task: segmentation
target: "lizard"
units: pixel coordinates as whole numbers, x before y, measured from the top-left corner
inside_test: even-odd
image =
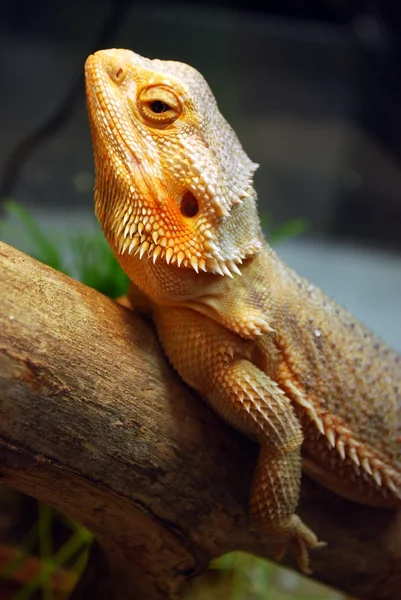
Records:
[[[161,345],[174,369],[221,417],[261,446],[250,492],[250,521],[260,534],[274,541],[278,560],[290,549],[303,573],[311,573],[309,550],[325,545],[297,514],[302,471],[330,490],[356,502],[381,507],[401,507],[401,357],[335,302],[287,266],[265,240],[259,221],[253,175],[258,166],[246,155],[235,132],[223,117],[204,77],[192,67],[180,62],[149,59],[125,49],[107,49],[89,55],[85,65],[87,103],[94,153],[95,175],[95,212],[110,246],[132,283],[129,294],[132,306],[146,312],[153,319]]]

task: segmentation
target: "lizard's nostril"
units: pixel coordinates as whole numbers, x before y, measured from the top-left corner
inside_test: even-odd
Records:
[[[125,78],[126,74],[126,70],[122,67],[118,67],[117,69],[114,68],[110,69],[110,76],[112,80],[116,83],[121,83]]]
[[[181,201],[180,209],[182,214],[187,217],[194,217],[198,213],[199,207],[198,201],[194,195],[190,192],[186,192],[183,197]]]

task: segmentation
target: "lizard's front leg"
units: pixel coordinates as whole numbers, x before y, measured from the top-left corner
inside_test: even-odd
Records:
[[[221,416],[236,428],[259,442],[261,448],[251,491],[251,514],[254,524],[262,534],[271,535],[278,550],[278,556],[282,556],[289,544],[295,554],[302,571],[309,572],[308,549],[319,544],[314,534],[295,513],[298,501],[301,473],[300,451],[303,437],[300,424],[289,400],[280,388],[264,373],[251,362],[253,345],[251,341],[244,340],[206,317],[188,308],[172,308],[164,306],[162,310],[155,309],[154,317],[160,340],[170,361],[185,381],[202,395]]]

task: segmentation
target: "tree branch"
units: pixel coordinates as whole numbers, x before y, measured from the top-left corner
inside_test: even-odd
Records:
[[[248,496],[257,447],[221,422],[173,373],[160,350],[151,325],[131,311],[0,242],[1,297],[0,302],[0,462],[4,484],[38,498],[87,526],[94,534],[98,543],[93,549],[93,565],[101,565],[102,581],[98,580],[96,593],[88,573],[74,597],[84,597],[85,581],[91,586],[91,597],[124,600],[134,597],[151,600],[179,598],[185,584],[206,567],[210,559],[235,548],[265,555],[268,549],[250,532],[247,516]],[[401,513],[362,507],[338,497],[304,478],[300,512],[305,520],[329,545],[311,556],[316,578],[361,598],[395,600],[401,587]]]

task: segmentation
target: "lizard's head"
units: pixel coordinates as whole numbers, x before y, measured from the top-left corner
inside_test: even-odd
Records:
[[[146,59],[128,50],[112,49],[97,52],[88,58],[85,69],[88,105],[94,148],[96,176],[95,196],[96,212],[107,238],[118,254],[138,255],[186,267],[227,275],[238,271],[237,263],[260,250],[261,240],[251,176],[257,167],[245,154],[234,132],[219,112],[216,102],[205,80],[195,69],[183,63]]]

